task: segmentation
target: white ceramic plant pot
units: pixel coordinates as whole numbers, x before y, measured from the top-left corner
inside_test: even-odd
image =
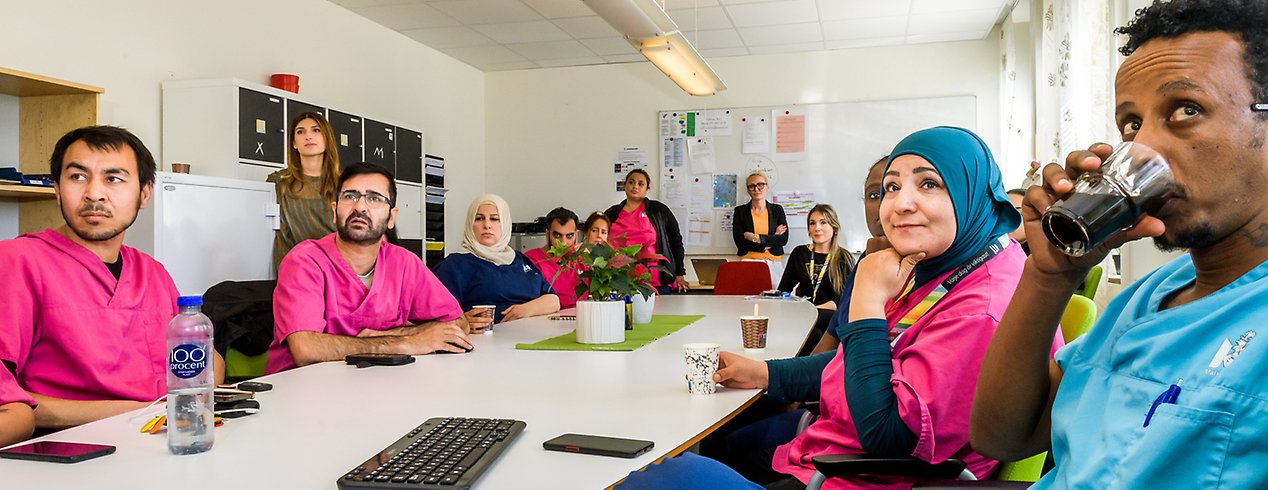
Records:
[[[635,325],[650,323],[652,319],[656,295],[651,295],[645,300],[641,294],[635,294],[631,296],[632,312],[632,320]]]
[[[598,301],[584,300],[577,302],[576,307],[577,322],[576,335],[577,342],[583,344],[610,344],[624,342],[625,338],[625,301]]]

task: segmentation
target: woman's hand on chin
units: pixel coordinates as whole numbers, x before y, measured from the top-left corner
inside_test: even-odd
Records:
[[[875,304],[882,304],[889,299],[899,295],[913,272],[915,265],[926,257],[925,252],[918,252],[904,256],[893,248],[887,248],[869,254],[860,261],[855,279],[856,295],[861,293],[865,302]]]

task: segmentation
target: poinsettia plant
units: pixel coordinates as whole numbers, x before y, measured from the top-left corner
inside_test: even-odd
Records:
[[[641,244],[623,245],[624,235],[611,238],[610,243],[584,244],[571,247],[562,245],[552,246],[547,253],[561,266],[561,271],[566,270],[576,271],[580,279],[575,291],[578,298],[588,291],[590,299],[597,300],[619,299],[637,294],[647,298],[655,293],[651,282],[652,274],[661,270],[667,270],[663,263],[665,256],[645,250]]]

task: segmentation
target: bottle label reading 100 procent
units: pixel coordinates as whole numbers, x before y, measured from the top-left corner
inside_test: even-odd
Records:
[[[171,352],[169,359],[169,366],[171,373],[182,379],[191,378],[198,375],[205,369],[207,362],[207,355],[206,350],[203,346],[192,344],[184,344],[176,346]]]

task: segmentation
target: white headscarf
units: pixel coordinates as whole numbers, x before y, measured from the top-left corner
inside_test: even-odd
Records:
[[[500,266],[512,263],[515,258],[515,251],[509,246],[512,222],[508,205],[504,199],[494,194],[486,194],[476,197],[469,206],[462,245],[476,256]],[[490,247],[480,244],[473,229],[475,216],[478,208],[485,204],[491,204],[496,207],[500,219],[501,235],[498,241]]]

